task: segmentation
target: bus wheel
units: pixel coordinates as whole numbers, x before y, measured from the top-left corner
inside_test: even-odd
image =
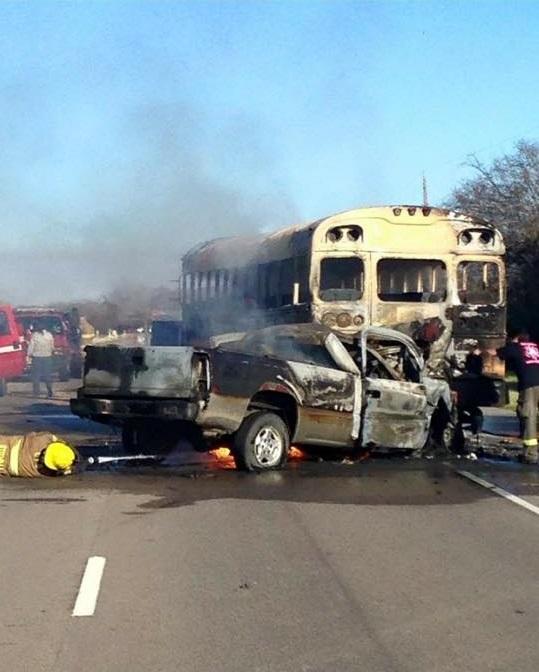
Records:
[[[233,452],[237,467],[243,470],[254,472],[265,471],[282,468],[286,460],[290,441],[288,428],[282,418],[273,413],[263,411],[254,413],[246,417],[234,437]]]

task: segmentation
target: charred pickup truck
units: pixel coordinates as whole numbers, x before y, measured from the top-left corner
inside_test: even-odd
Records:
[[[422,356],[410,338],[396,331],[376,327],[365,328],[357,341],[346,344],[323,325],[298,324],[272,327],[248,333],[240,339],[205,349],[186,346],[139,347],[87,346],[83,384],[70,406],[74,414],[99,422],[122,426],[124,446],[144,450],[172,447],[184,438],[204,450],[226,441],[230,442],[238,468],[254,471],[280,468],[284,463],[291,443],[319,454],[335,448],[349,452],[373,449],[421,452],[431,442],[447,445],[455,440],[451,397],[447,382],[427,377],[424,373]]]

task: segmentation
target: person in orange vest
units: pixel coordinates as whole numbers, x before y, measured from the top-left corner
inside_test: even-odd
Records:
[[[62,476],[71,474],[80,463],[80,456],[77,450],[50,432],[32,432],[25,435],[0,435],[0,476],[33,478],[43,476]]]

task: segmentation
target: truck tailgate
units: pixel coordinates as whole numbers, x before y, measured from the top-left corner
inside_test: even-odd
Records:
[[[193,359],[194,351],[192,347],[178,346],[124,347],[113,345],[107,346],[89,346],[85,349],[86,355],[82,394],[92,396],[123,397],[181,398],[186,399],[194,398],[197,393],[197,380],[193,373]]]

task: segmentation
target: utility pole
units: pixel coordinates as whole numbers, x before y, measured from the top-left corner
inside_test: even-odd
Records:
[[[422,181],[423,199],[423,204],[425,207],[428,206],[428,200],[427,183],[425,174],[423,173]]]

